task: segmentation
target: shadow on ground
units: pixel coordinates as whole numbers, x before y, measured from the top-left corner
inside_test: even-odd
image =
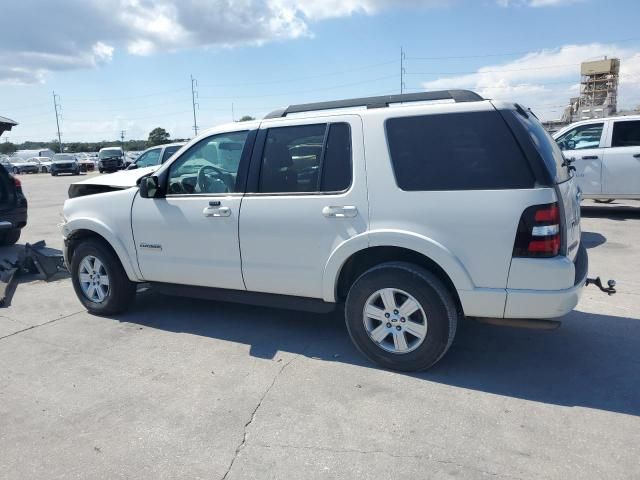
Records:
[[[578,406],[640,416],[640,358],[637,353],[640,342],[640,319],[591,314],[576,311],[563,318],[563,326],[557,331],[525,330],[479,324],[470,320],[464,321],[452,348],[439,364],[430,371],[410,376],[423,380],[534,401],[565,406]],[[118,320],[173,332],[207,337],[250,345],[250,356],[272,359],[279,350],[332,362],[340,362],[371,368],[376,368],[360,356],[350,341],[340,313],[321,315],[172,297],[147,292],[138,297],[134,309]]]
[[[640,219],[640,207],[624,205],[619,205],[614,202],[611,204],[604,204],[606,205],[595,204],[581,205],[581,216],[587,218],[605,218],[613,220],[622,221],[633,219]]]

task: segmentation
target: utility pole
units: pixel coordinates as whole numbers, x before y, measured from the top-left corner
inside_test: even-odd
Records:
[[[126,132],[126,130],[121,130],[120,135],[122,147],[122,148],[124,152],[124,140]]]
[[[234,102],[232,102],[231,105],[232,121],[233,122],[235,122],[235,115],[234,106]]]
[[[58,137],[60,153],[63,153],[63,147],[61,139],[60,127],[60,123],[59,118],[61,114],[58,110],[62,110],[60,103],[59,104],[60,99],[59,95],[56,95],[54,90],[53,95],[54,108],[56,119],[57,129],[57,133]]]
[[[194,123],[193,127],[195,136],[199,135],[198,134],[198,129],[196,115],[196,106],[200,107],[196,101],[197,95],[198,97],[197,90],[197,80],[191,74],[191,83],[192,97],[193,115]]]
[[[400,63],[400,94],[404,93],[405,86],[404,77],[406,73],[404,66],[404,61],[406,58],[403,48],[401,46]]]

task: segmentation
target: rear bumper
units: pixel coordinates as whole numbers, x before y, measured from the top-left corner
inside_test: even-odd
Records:
[[[504,314],[504,318],[535,318],[540,319],[561,317],[573,310],[578,303],[585,285],[588,272],[588,256],[585,248],[581,245],[575,261],[570,264],[574,279],[574,283],[572,287],[566,289],[556,290],[507,289],[507,296]]]

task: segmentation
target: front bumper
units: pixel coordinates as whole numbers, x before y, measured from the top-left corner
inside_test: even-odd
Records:
[[[588,274],[588,256],[585,248],[582,244],[574,263],[575,278],[573,287],[560,290],[541,290],[507,289],[507,297],[505,307],[504,318],[527,318],[544,319],[561,317],[572,311],[579,302]]]
[[[78,166],[66,166],[52,165],[50,169],[51,173],[76,173],[80,171],[80,167]]]

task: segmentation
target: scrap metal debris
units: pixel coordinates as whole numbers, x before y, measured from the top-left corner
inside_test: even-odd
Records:
[[[47,247],[45,241],[40,241],[34,244],[27,243],[24,247],[19,247],[17,254],[17,260],[11,261],[6,259],[0,260],[0,307],[8,306],[15,290],[18,278],[22,274],[41,274],[47,282],[57,273],[67,271],[64,262],[63,256],[61,251]]]

